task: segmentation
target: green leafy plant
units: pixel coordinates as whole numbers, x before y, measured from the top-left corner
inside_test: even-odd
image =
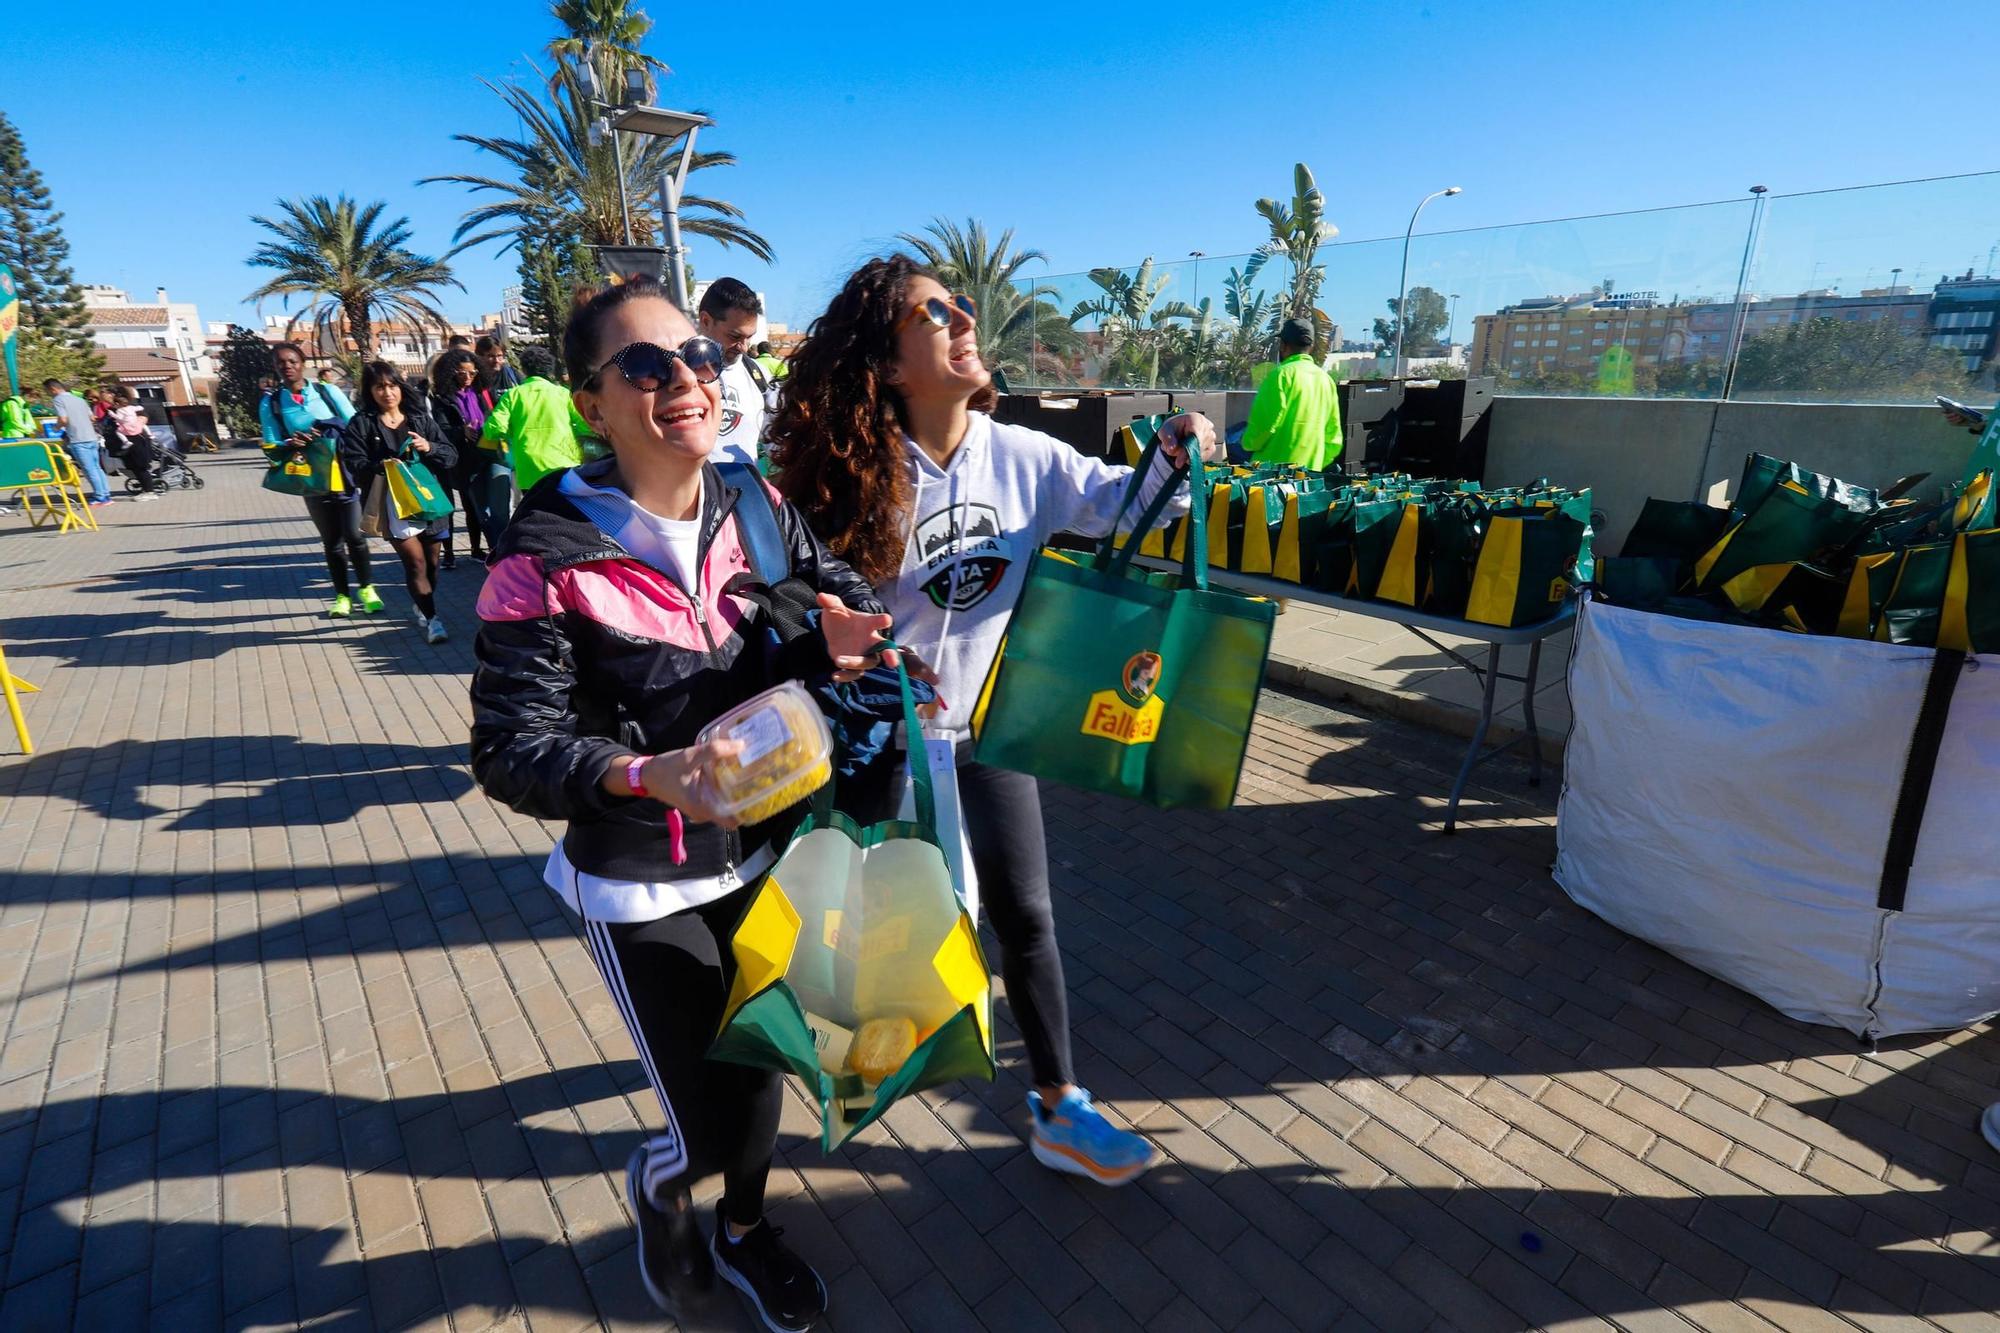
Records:
[[[278,217],[253,216],[252,221],[271,234],[248,260],[250,266],[271,269],[276,275],[248,295],[257,304],[277,296],[288,310],[296,297],[305,303],[287,324],[293,330],[303,322],[332,337],[336,349],[344,333],[364,355],[374,350],[373,326],[377,317],[435,329],[448,336],[449,322],[436,303],[442,287],[463,288],[446,262],[417,254],[408,248],[411,231],[407,217],[383,223],[384,202],[376,201],[363,206],[344,195],[280,201]]]

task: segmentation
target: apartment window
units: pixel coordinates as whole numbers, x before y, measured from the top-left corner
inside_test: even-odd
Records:
[[[154,347],[158,349],[165,349],[169,346],[168,341],[164,336],[155,335],[152,340]]]
[[[1983,311],[1960,311],[1943,314],[1936,321],[1936,327],[1943,329],[1970,328],[1988,328],[1993,324],[1995,311],[1989,310]],[[1911,311],[1905,311],[1906,318],[1915,313]]]
[[[1665,321],[1660,319],[1650,320],[1649,327],[1658,328],[1664,327]]]
[[[1655,346],[1662,343],[1662,337],[1657,335],[1649,336],[1645,339],[1646,345]]]
[[[1512,347],[1522,347],[1526,345],[1526,339],[1517,337],[1512,340]]]
[[[1596,347],[1602,347],[1607,343],[1605,338],[1599,337],[1591,340],[1591,346]],[[1593,360],[1597,359],[1593,356]]]
[[[1913,320],[1917,318],[1919,314],[1918,310],[1914,308],[1905,308],[1902,312],[1901,317],[1906,320]]]
[[[1609,321],[1594,321],[1593,328],[1599,330],[1607,329],[1609,326]]]

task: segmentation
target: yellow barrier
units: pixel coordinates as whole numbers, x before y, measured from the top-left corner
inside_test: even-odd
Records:
[[[39,687],[13,675],[7,665],[4,649],[0,649],[0,691],[4,691],[5,700],[24,755],[33,755],[33,744],[19,700],[19,694],[39,692]]]

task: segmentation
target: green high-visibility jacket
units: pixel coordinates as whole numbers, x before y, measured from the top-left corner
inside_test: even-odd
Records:
[[[1240,447],[1259,462],[1291,465],[1315,471],[1327,468],[1340,456],[1343,446],[1337,403],[1337,389],[1331,376],[1314,362],[1309,353],[1302,352],[1287,358],[1265,377],[1259,388]]]
[[[573,406],[570,389],[542,377],[534,375],[502,393],[485,420],[481,433],[483,446],[494,449],[504,440],[518,489],[524,494],[546,474],[583,462],[583,442],[592,432]]]
[[[0,439],[31,438],[38,434],[28,402],[24,397],[16,396],[0,401]]]

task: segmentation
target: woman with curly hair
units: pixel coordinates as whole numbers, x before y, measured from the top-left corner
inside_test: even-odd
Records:
[[[832,551],[870,582],[894,621],[896,638],[933,670],[944,707],[939,720],[956,742],[958,786],[974,873],[1001,945],[1006,994],[1026,1046],[1035,1088],[1029,1095],[1034,1156],[1046,1166],[1113,1186],[1134,1180],[1154,1159],[1150,1143],[1106,1120],[1073,1077],[1064,977],[1052,916],[1043,815],[1034,778],[971,762],[969,728],[974,698],[1000,645],[1034,553],[1057,532],[1109,536],[1132,470],[1085,457],[1051,436],[991,419],[994,392],[977,344],[974,304],[905,255],[872,260],[852,275],[793,355],[783,407],[767,435],[779,469],[774,482]],[[1168,446],[1143,486],[1142,501],[1178,480],[1187,437],[1197,438],[1205,458],[1221,456],[1212,424],[1196,413],[1171,418],[1161,432]],[[872,820],[890,816],[899,788],[894,769],[840,799],[854,816]],[[1187,513],[1185,495],[1170,503],[1163,522]]]

